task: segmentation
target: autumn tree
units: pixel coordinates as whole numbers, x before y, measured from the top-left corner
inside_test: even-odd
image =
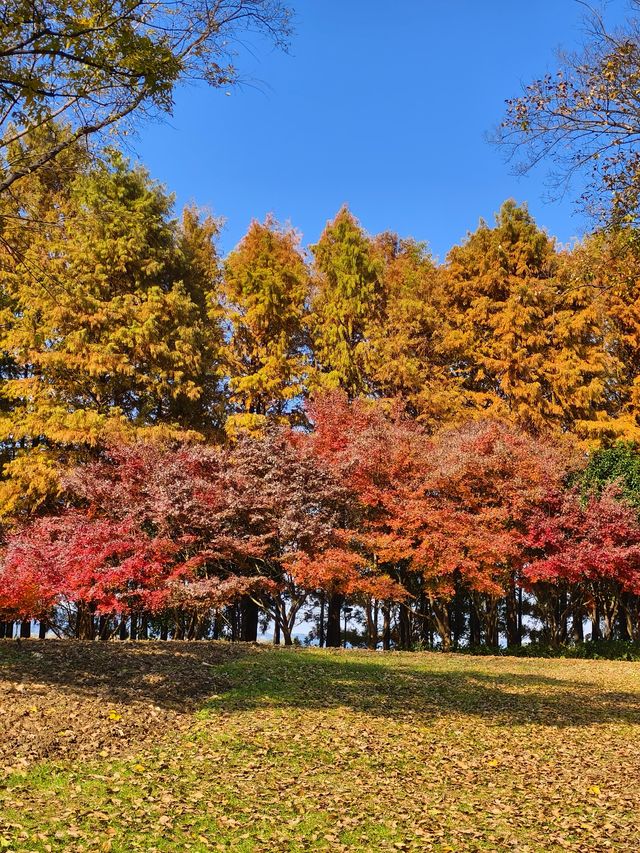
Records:
[[[280,0],[218,0],[214,5],[201,0],[185,0],[177,7],[174,3],[143,0],[81,0],[72,4],[55,0],[44,0],[36,5],[28,0],[6,0],[0,12],[0,195],[76,143],[93,139],[99,133],[120,128],[124,120],[136,114],[171,113],[174,89],[180,80],[200,79],[215,87],[233,85],[240,74],[233,61],[235,43],[247,33],[255,30],[284,48],[290,33],[290,11]],[[50,130],[57,124],[70,128],[65,134],[50,133],[46,146],[33,147],[32,133]]]
[[[280,227],[271,217],[263,224],[253,221],[247,234],[225,261],[223,283],[225,306],[225,320],[230,326],[225,350],[233,413],[228,422],[228,429],[265,427],[267,421],[278,422],[285,418],[299,419],[307,367],[305,315],[308,308],[309,276],[299,245],[299,237],[293,230]]]
[[[567,265],[567,287],[571,293],[580,292],[587,293],[594,308],[599,312],[603,345],[606,350],[609,363],[605,395],[602,401],[602,413],[594,427],[595,434],[605,440],[620,438],[633,441],[640,435],[640,326],[638,279],[640,272],[640,242],[637,229],[626,227],[613,230],[600,231],[586,237],[572,252]]]
[[[213,242],[218,225],[188,209],[180,225],[172,219],[171,200],[141,169],[132,169],[116,154],[111,161],[77,177],[67,195],[59,197],[43,221],[22,244],[18,256],[8,248],[0,282],[6,306],[0,346],[13,365],[13,373],[0,388],[7,412],[0,423],[0,440],[11,445],[11,460],[4,466],[3,510],[6,514],[36,504],[56,490],[58,462],[141,429],[161,431],[188,431],[211,435],[222,427],[224,408],[221,361],[222,329],[217,294],[218,265]]]
[[[577,421],[593,422],[604,405],[606,384],[611,362],[606,351],[598,306],[594,306],[591,293],[576,282],[565,285],[562,257],[557,253],[553,240],[537,227],[526,208],[509,201],[504,204],[492,229],[484,222],[462,245],[454,247],[446,258],[446,281],[452,318],[448,338],[452,369],[461,380],[467,408],[507,418],[536,433],[552,426],[570,430]]]
[[[425,245],[388,232],[377,236],[373,242],[375,253],[381,259],[385,298],[385,312],[370,327],[370,358],[372,381],[379,395],[389,399],[403,399],[408,411],[427,427],[433,429],[460,416],[464,401],[459,379],[451,368],[447,339],[449,319],[441,272],[432,259]]]
[[[96,628],[94,615],[110,620],[154,613],[171,620],[175,637],[195,637],[207,629],[210,612],[236,600],[257,584],[253,571],[254,561],[263,554],[270,537],[258,495],[234,477],[223,448],[138,442],[110,447],[97,459],[74,468],[63,480],[65,502],[57,511],[25,522],[9,536],[2,574],[2,608],[24,616],[41,617],[43,608],[68,603],[75,609],[75,631],[79,636],[92,637]]]
[[[638,119],[640,99],[640,22],[638,17],[640,2],[631,0],[632,14],[624,26],[615,29],[608,27],[600,14],[591,8],[589,18],[588,38],[581,51],[561,54],[558,69],[524,86],[520,95],[506,101],[506,116],[496,135],[496,141],[504,146],[521,171],[527,171],[543,160],[551,159],[556,165],[551,177],[561,186],[576,176],[587,179],[582,201],[603,221],[617,225],[637,220],[640,197],[640,124]]]
[[[640,525],[636,508],[624,500],[618,485],[608,485],[600,494],[591,493],[583,501],[578,488],[555,496],[551,511],[535,510],[529,520],[528,543],[534,556],[525,568],[525,577],[543,601],[551,589],[560,592],[561,606],[549,608],[546,615],[553,643],[566,639],[565,619],[572,613],[574,639],[582,639],[582,613],[588,613],[592,622],[592,639],[612,639],[617,619],[622,614],[623,636],[637,640],[640,636],[640,613],[638,607],[640,588]],[[601,620],[605,630],[601,636]]]
[[[314,369],[311,379],[313,385],[323,388],[343,388],[351,397],[371,391],[373,383],[370,359],[370,328],[379,321],[384,305],[384,287],[382,277],[382,265],[374,250],[372,243],[348,208],[343,207],[332,222],[328,223],[317,244],[311,247],[314,260],[313,296],[309,324],[312,344]]]

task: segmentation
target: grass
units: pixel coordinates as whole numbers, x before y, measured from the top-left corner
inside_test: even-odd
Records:
[[[112,673],[155,669],[156,681],[142,680],[138,692],[130,677],[125,693],[117,677],[97,689],[89,671],[74,680],[69,670],[47,669],[47,643],[0,646],[0,660],[9,684],[23,684],[22,691],[0,691],[0,712],[14,700],[29,702],[33,690],[51,701],[89,702],[103,746],[105,725],[130,733],[101,749],[83,749],[92,735],[85,718],[78,725],[74,748],[39,754],[35,747],[16,763],[9,758],[0,798],[0,851],[234,851],[252,853],[327,851],[637,851],[640,845],[640,667],[632,662],[525,659],[428,654],[246,648],[226,654],[219,644],[115,644],[90,648],[93,668],[108,655]],[[166,722],[149,741],[126,725],[129,714],[144,721],[145,708]],[[183,714],[176,707],[176,695],[186,708]],[[175,693],[168,689],[175,671]],[[206,690],[196,679],[201,672]]]

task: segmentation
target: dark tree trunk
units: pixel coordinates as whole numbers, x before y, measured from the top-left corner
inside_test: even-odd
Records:
[[[521,643],[521,638],[519,630],[518,608],[515,573],[510,574],[506,598],[506,634],[508,647],[519,646]]]
[[[319,641],[319,646],[322,648],[325,644],[325,596],[324,592],[320,592],[320,605],[319,628],[319,633],[318,637]]]
[[[144,613],[141,618],[141,623],[139,635],[141,640],[148,640],[148,616]]]
[[[600,624],[600,609],[599,605],[596,601],[593,606],[592,621],[592,632],[591,637],[592,641],[597,641],[602,638]]]
[[[519,642],[521,645],[523,637],[523,591],[522,586],[519,586],[517,593],[517,627]]]
[[[375,650],[377,646],[377,623],[374,617],[374,604],[373,599],[369,597],[366,604],[367,634],[367,648],[371,650]]]
[[[399,617],[399,648],[403,650],[410,650],[412,643],[411,618],[411,614],[409,610],[404,604],[400,604]]]
[[[332,594],[329,598],[327,620],[326,647],[335,648],[340,647],[341,643],[341,612],[344,601],[344,596],[340,594]]]
[[[241,640],[247,642],[257,642],[259,617],[259,609],[257,603],[248,595],[242,597],[240,604],[241,618]]]
[[[27,639],[31,637],[31,620],[23,620],[20,624],[20,638]]]
[[[239,609],[237,604],[235,604],[229,609],[230,614],[231,640],[232,642],[236,642],[239,637]]]
[[[281,625],[279,616],[276,616],[274,624],[274,645],[281,645]]]
[[[449,614],[449,610],[446,603],[433,598],[432,603],[433,620],[436,630],[441,639],[443,651],[448,652],[451,650],[451,631]]]
[[[123,641],[127,639],[129,635],[127,629],[127,621],[125,616],[122,616],[120,620],[119,629],[119,639]]]
[[[453,617],[452,621],[453,637],[453,647],[458,648],[464,629],[464,622],[463,599],[462,592],[460,585],[459,578],[456,576],[455,582],[456,586],[453,603]]]
[[[481,628],[478,616],[475,598],[472,596],[470,599],[470,646],[475,647],[480,646],[481,642]]]
[[[130,620],[130,638],[134,641],[138,639],[138,619],[137,615],[132,613]]]
[[[48,629],[48,623],[46,618],[42,618],[39,623],[39,639],[43,640],[46,638],[46,634]]]
[[[164,617],[161,622],[160,631],[160,641],[168,641],[168,621],[166,617]]]
[[[383,650],[389,651],[391,647],[391,621],[390,604],[387,600],[383,605],[383,632],[382,636],[383,646]]]
[[[579,643],[585,642],[584,641],[583,611],[581,602],[576,597],[572,603],[572,637],[574,642]]]
[[[77,638],[87,640],[93,640],[95,637],[95,623],[92,609],[82,603],[78,605],[76,617],[75,634]]]
[[[420,600],[421,623],[420,630],[420,637],[423,648],[431,648],[431,622],[432,616],[430,603],[426,595],[423,593]]]

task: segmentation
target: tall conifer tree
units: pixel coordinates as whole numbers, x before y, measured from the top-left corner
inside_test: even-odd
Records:
[[[383,266],[370,240],[347,207],[343,207],[332,222],[328,223],[317,244],[311,247],[314,256],[315,276],[310,326],[315,367],[312,384],[327,388],[343,388],[350,397],[370,393],[374,388],[370,358],[370,335],[373,326],[380,322],[384,308]]]
[[[78,176],[66,196],[56,200],[44,226],[38,228],[13,262],[2,265],[1,288],[10,309],[2,330],[0,348],[12,359],[17,375],[4,381],[1,394],[11,410],[0,421],[0,441],[13,443],[16,456],[4,466],[3,511],[8,513],[25,503],[32,505],[52,491],[57,464],[119,435],[154,428],[167,435],[187,431],[211,433],[222,426],[221,358],[222,330],[216,313],[217,261],[212,242],[217,226],[212,220],[199,221],[194,212],[187,212],[181,227],[172,218],[172,200],[139,169],[133,169],[117,154],[110,164]]]
[[[223,286],[225,305],[225,318],[229,325],[228,341],[226,349],[232,412],[228,422],[228,430],[262,428],[268,418],[279,420],[299,417],[307,364],[304,321],[309,299],[309,274],[299,247],[299,237],[293,230],[280,227],[274,219],[268,217],[264,225],[254,221],[245,237],[225,261]]]

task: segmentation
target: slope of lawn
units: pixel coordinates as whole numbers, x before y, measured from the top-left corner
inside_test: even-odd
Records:
[[[626,662],[517,659],[430,654],[345,652],[194,643],[91,644],[38,641],[0,644],[0,851],[263,851],[538,851],[640,850],[640,665]]]

